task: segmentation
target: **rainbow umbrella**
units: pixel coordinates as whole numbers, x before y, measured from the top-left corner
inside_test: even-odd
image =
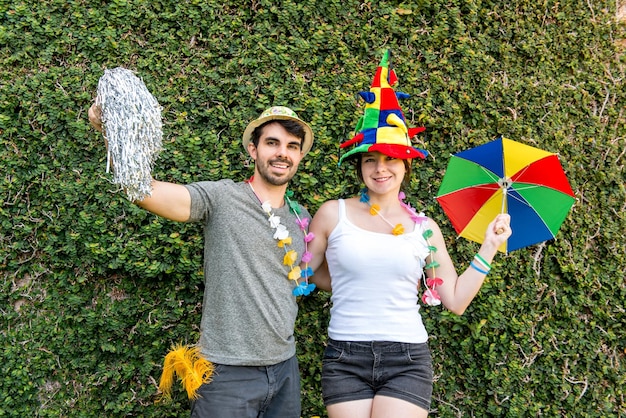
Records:
[[[436,198],[449,218],[459,236],[482,243],[487,225],[500,213],[508,213],[511,217],[512,235],[499,250],[505,253],[554,238],[575,200],[574,195],[556,154],[501,137],[488,143],[452,155],[443,178]]]

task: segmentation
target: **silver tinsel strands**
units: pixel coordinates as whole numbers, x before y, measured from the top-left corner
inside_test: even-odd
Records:
[[[96,103],[101,105],[103,133],[108,143],[107,165],[106,172],[113,168],[113,182],[122,186],[131,201],[141,200],[145,197],[151,195],[151,173],[153,164],[162,148],[162,133],[161,108],[158,102],[150,93],[141,79],[134,75],[132,71],[120,67],[105,71],[98,84]]]

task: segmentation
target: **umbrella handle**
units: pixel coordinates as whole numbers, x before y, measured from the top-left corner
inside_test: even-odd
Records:
[[[508,191],[509,183],[510,180],[507,177],[507,179],[503,181],[501,185],[502,189],[502,200],[501,213],[505,213],[505,205]],[[496,234],[499,235],[503,233],[504,232],[504,228],[499,228],[496,230]]]

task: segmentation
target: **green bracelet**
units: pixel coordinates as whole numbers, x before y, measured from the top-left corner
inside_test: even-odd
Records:
[[[475,257],[480,263],[481,263],[489,270],[491,269],[491,265],[481,256],[477,253],[476,252]]]

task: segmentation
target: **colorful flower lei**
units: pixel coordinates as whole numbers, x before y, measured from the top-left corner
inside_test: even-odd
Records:
[[[294,265],[298,259],[297,251],[288,248],[292,243],[292,239],[289,235],[289,231],[280,221],[280,217],[273,214],[270,202],[266,201],[261,204],[263,211],[268,215],[268,219],[271,227],[275,229],[273,237],[278,241],[277,246],[285,250],[285,254],[283,258],[283,264],[289,267],[288,279],[295,281],[297,285],[292,292],[294,296],[307,296],[316,288],[315,284],[309,282],[309,277],[313,276],[313,271],[308,264],[312,259],[312,254],[308,249],[308,243],[314,239],[314,234],[308,231],[309,218],[300,218],[301,208],[297,201],[290,200],[294,192],[287,190],[284,196],[290,210],[296,217],[296,223],[304,235],[305,252],[302,255],[301,261],[305,264],[305,268],[301,269],[299,265]],[[301,283],[300,279],[305,279]]]
[[[305,280],[299,283],[297,287],[293,291],[294,296],[307,296],[316,288],[315,284],[309,282],[309,277],[313,276],[313,271],[309,264],[312,259],[312,253],[308,249],[308,243],[312,241],[315,237],[314,233],[308,232],[309,218],[300,218],[301,206],[296,201],[290,200],[294,193],[288,189],[285,194],[285,198],[290,210],[296,217],[296,222],[304,236],[303,241],[304,239],[305,250],[301,258],[301,262],[305,264],[305,268],[301,272],[300,277]]]
[[[424,270],[432,269],[432,278],[427,278],[424,273],[423,279],[426,289],[422,296],[422,302],[427,305],[432,306],[437,306],[441,304],[441,298],[435,287],[443,285],[443,279],[436,277],[436,268],[441,265],[435,259],[434,255],[438,249],[431,244],[429,239],[433,236],[433,232],[431,228],[424,230],[422,235],[426,242],[430,253],[431,262],[424,266]],[[375,204],[371,204],[367,188],[363,188],[360,192],[360,202],[367,203],[370,207],[370,214],[374,216],[378,215],[388,224],[392,227],[392,234],[397,236],[404,234],[404,228],[402,224],[392,225],[380,212],[380,207]],[[399,192],[398,199],[401,205],[409,214],[413,222],[418,223],[427,222],[427,218],[422,214],[418,214],[415,209],[411,207],[410,203],[405,203],[406,196],[404,192]]]

